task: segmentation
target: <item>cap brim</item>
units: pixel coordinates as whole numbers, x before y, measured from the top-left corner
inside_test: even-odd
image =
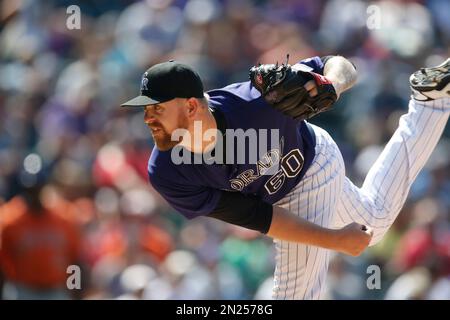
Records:
[[[151,98],[147,96],[140,95],[120,105],[122,107],[144,107],[148,105],[155,104],[162,102],[163,101],[156,100]]]

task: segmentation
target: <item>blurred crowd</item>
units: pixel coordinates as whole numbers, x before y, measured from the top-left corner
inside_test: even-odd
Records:
[[[0,1],[0,175],[1,292],[4,299],[37,298],[54,299],[271,299],[274,250],[271,240],[256,233],[205,218],[187,221],[169,207],[147,182],[147,162],[153,143],[140,110],[121,110],[118,105],[138,93],[141,73],[154,63],[174,59],[191,65],[200,73],[207,90],[248,79],[248,68],[257,63],[282,62],[290,52],[290,62],[317,55],[339,54],[350,58],[356,65],[359,77],[357,85],[341,97],[334,110],[314,118],[312,122],[328,130],[342,149],[348,174],[358,185],[397,126],[400,115],[406,112],[409,98],[408,76],[419,67],[435,65],[450,56],[450,0],[398,0],[386,1],[336,0],[93,0],[79,1],[81,29],[68,29],[66,22],[73,12],[65,10],[76,1],[54,0],[5,1]],[[417,178],[404,209],[382,242],[357,258],[335,254],[330,262],[326,299],[450,299],[450,125],[426,167]],[[80,266],[80,284],[73,290],[67,290],[70,265]],[[374,289],[368,289],[369,266],[379,266],[381,283]]]

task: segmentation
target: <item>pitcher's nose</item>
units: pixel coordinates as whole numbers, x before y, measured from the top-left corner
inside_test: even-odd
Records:
[[[144,122],[147,124],[151,124],[156,121],[156,119],[153,112],[151,110],[147,109],[146,111],[145,109],[144,116]]]

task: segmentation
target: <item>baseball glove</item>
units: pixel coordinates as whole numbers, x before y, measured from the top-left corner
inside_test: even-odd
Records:
[[[264,98],[271,106],[285,114],[297,120],[303,120],[308,119],[322,112],[329,110],[337,99],[337,94],[331,82],[325,77],[311,71],[311,68],[303,64],[289,65],[288,60],[281,65],[275,64],[260,64],[251,68],[249,75],[251,82],[255,88],[259,90]],[[318,93],[315,97],[311,97],[303,85],[311,80],[315,81]]]

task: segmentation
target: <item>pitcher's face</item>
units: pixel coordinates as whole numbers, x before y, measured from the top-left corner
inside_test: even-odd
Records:
[[[157,148],[162,151],[166,151],[172,148],[176,145],[182,140],[174,141],[171,140],[172,133],[177,129],[187,129],[189,124],[189,120],[186,113],[187,111],[187,99],[181,98],[177,98],[166,102],[146,106],[144,112],[144,121],[150,129]]]

